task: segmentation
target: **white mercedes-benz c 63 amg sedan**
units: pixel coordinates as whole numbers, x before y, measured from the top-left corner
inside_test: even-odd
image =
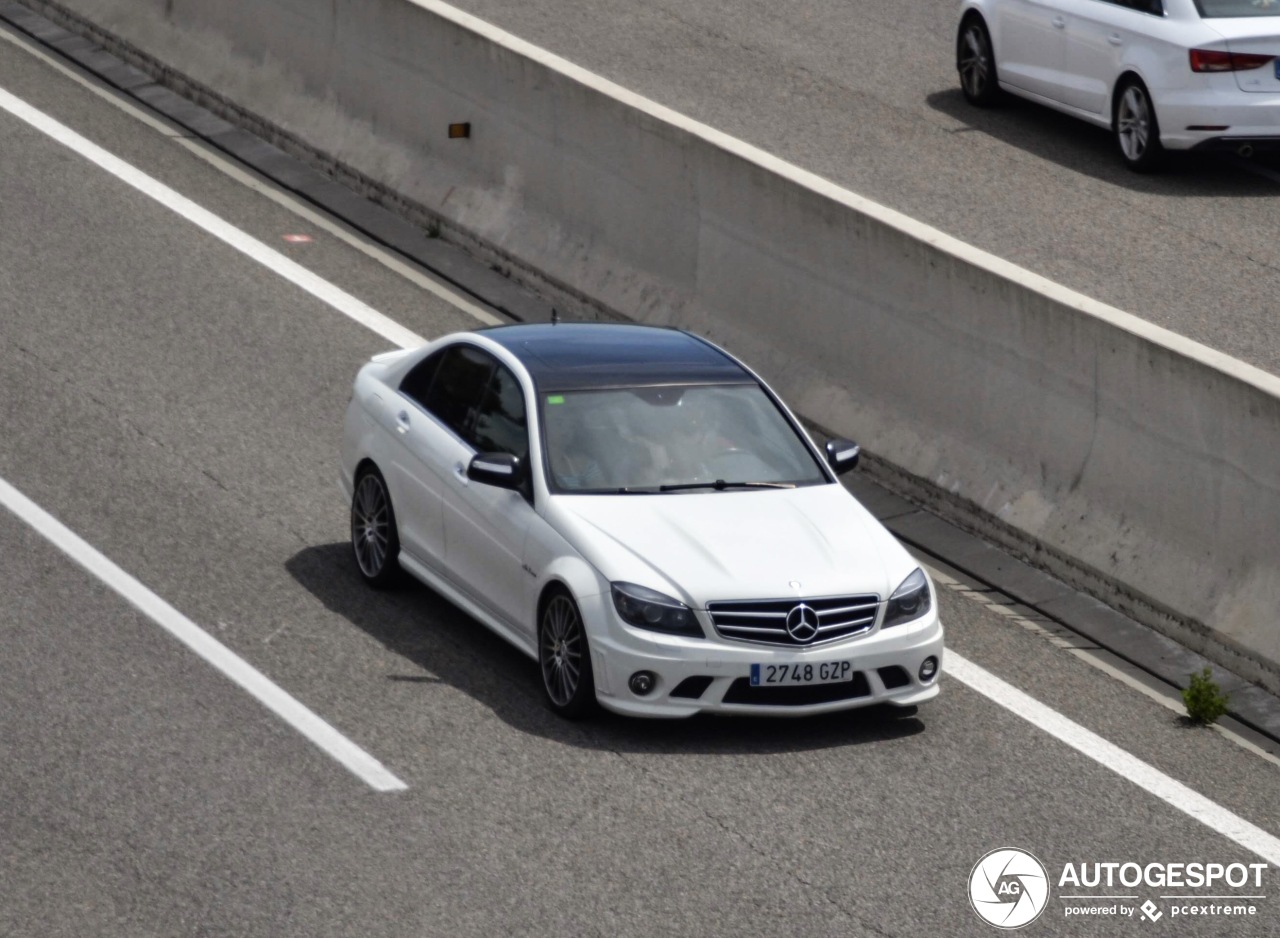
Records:
[[[937,695],[944,636],[929,576],[836,479],[858,461],[858,446],[838,439],[820,449],[766,384],[742,363],[711,343],[687,332],[629,324],[561,324],[502,326],[446,336],[418,349],[380,354],[360,370],[345,419],[341,480],[349,497],[353,557],[365,581],[381,587],[405,569],[535,659],[548,705],[563,717],[580,717],[599,705],[621,714],[678,718],[701,712],[786,715],[812,714],[882,703],[911,706]]]

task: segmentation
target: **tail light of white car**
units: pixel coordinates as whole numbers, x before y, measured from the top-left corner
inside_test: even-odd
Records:
[[[1239,71],[1260,68],[1273,61],[1277,56],[1251,53],[1238,53],[1220,50],[1190,49],[1189,58],[1191,70],[1198,73]]]

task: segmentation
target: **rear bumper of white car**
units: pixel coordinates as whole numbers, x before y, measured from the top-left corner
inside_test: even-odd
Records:
[[[1280,146],[1280,94],[1243,92],[1234,90],[1226,92],[1216,89],[1199,89],[1165,93],[1157,103],[1161,142],[1169,149],[1213,149],[1238,150],[1242,145],[1249,144],[1256,150],[1271,149]]]
[[[599,704],[616,713],[649,717],[685,717],[702,712],[729,714],[792,716],[810,715],[882,704],[909,706],[936,697],[943,651],[943,630],[935,609],[914,622],[840,642],[809,648],[787,648],[711,639],[696,639],[646,632],[619,622],[607,592],[583,603],[584,620],[598,627],[588,629]],[[752,664],[813,666],[845,661],[852,663],[852,680],[833,684],[817,684],[794,687],[751,686]],[[655,678],[653,688],[644,695],[631,691],[630,680],[638,672],[650,672]],[[920,671],[927,658],[934,659],[934,676],[922,681]]]

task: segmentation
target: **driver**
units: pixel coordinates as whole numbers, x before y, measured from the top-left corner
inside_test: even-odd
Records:
[[[678,405],[671,409],[673,418],[664,447],[666,455],[664,470],[669,482],[676,483],[710,481],[715,475],[708,465],[719,455],[734,448],[733,442],[725,437],[718,426],[717,411],[709,398],[710,391],[694,388],[686,391]]]

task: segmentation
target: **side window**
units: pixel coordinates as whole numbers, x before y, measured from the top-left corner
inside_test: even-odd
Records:
[[[517,379],[507,368],[499,364],[494,371],[485,393],[477,415],[471,442],[479,452],[500,452],[513,454],[524,460],[528,455],[528,437],[524,396]]]
[[[399,390],[404,394],[425,408],[429,393],[442,359],[448,350],[435,353],[422,361],[409,372],[402,381]]]
[[[465,345],[456,345],[443,350],[432,380],[423,397],[417,397],[402,385],[402,390],[417,401],[462,439],[470,442],[472,426],[491,376],[497,363],[490,355],[479,349]],[[404,379],[406,383],[417,369]]]

